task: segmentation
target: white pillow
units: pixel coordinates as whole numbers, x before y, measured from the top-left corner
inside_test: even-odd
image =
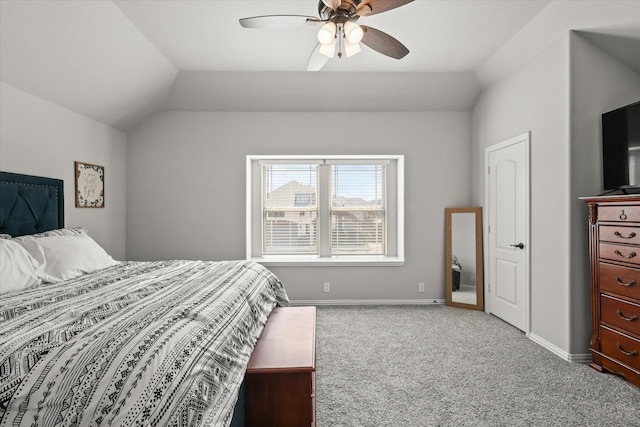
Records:
[[[0,239],[0,294],[25,289],[29,287],[39,285],[41,282],[37,274],[38,262],[19,244],[11,240],[4,239]]]
[[[86,233],[82,232],[78,234],[70,234],[41,236],[23,236],[13,239],[19,242],[41,265],[37,275],[45,282],[55,283],[77,277],[118,263]]]

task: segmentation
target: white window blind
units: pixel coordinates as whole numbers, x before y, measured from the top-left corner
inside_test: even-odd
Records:
[[[315,254],[319,253],[318,236],[318,164],[294,164],[262,164],[262,182],[263,254]]]
[[[331,255],[384,255],[386,251],[386,164],[342,164],[330,164],[330,189]]]

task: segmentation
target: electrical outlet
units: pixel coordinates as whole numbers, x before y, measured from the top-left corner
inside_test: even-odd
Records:
[[[418,292],[425,292],[425,284],[421,282],[418,285]]]
[[[325,293],[330,292],[330,284],[329,282],[325,282],[324,285],[324,291]]]

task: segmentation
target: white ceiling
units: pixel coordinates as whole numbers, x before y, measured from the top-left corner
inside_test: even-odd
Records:
[[[318,0],[252,1],[143,1],[115,1],[117,6],[180,70],[235,71],[305,71],[308,59],[317,42],[316,35],[319,27],[315,25],[291,29],[243,29],[238,22],[241,17],[280,14],[318,16]],[[386,32],[401,41],[410,51],[407,57],[399,60],[389,58],[365,47],[361,53],[348,59],[333,59],[326,66],[326,71],[372,72],[436,72],[473,71],[544,7],[548,4],[548,0],[520,1],[487,0],[457,1],[417,1],[377,15],[361,18],[359,22]]]
[[[640,71],[640,1],[542,0],[417,0],[402,7],[373,16],[361,18],[360,22],[388,33],[406,45],[411,52],[401,60],[390,59],[366,47],[356,57],[330,60],[320,73],[305,72],[307,60],[316,42],[317,27],[277,30],[242,29],[237,20],[243,17],[273,14],[317,15],[317,0],[238,0],[44,1],[0,0],[0,77],[2,81],[120,129],[126,129],[158,109],[249,111],[321,111],[325,110],[394,111],[441,109],[470,109],[481,89],[524,63],[572,29],[579,31],[589,40]]]

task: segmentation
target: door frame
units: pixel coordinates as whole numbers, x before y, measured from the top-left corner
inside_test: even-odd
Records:
[[[528,338],[531,331],[531,300],[530,277],[531,250],[531,239],[530,230],[531,226],[530,215],[531,198],[530,179],[530,147],[531,131],[526,132],[485,148],[484,163],[484,203],[485,207],[484,212],[484,244],[485,261],[484,270],[487,275],[484,290],[485,312],[491,313],[491,301],[489,297],[490,276],[490,268],[489,264],[491,255],[489,245],[490,238],[489,229],[490,190],[489,167],[489,157],[491,153],[515,144],[523,143],[525,148],[525,193],[524,197],[525,201],[525,262],[524,268],[525,286],[524,304],[525,314],[525,333]]]

